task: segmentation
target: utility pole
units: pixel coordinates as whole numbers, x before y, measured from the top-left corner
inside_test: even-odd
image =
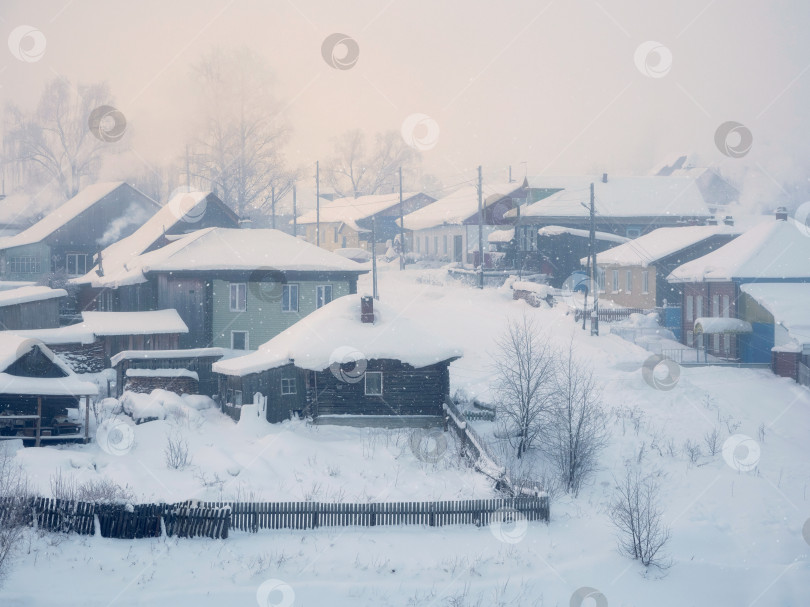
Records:
[[[297,209],[296,202],[297,204],[296,195],[296,185],[293,185],[292,192],[293,199],[292,203],[293,207],[293,236],[297,236]]]
[[[316,245],[320,247],[320,206],[319,183],[319,161],[316,161]]]
[[[400,165],[399,170],[399,203],[400,225],[400,270],[405,270],[405,249],[404,226],[403,192],[402,187],[402,169]]]
[[[379,300],[377,277],[377,268],[376,245],[376,214],[372,216],[372,230],[371,234],[372,246],[372,275],[373,299]]]
[[[599,336],[599,322],[598,315],[599,311],[598,300],[598,294],[599,290],[598,281],[598,271],[596,263],[595,230],[595,206],[594,183],[590,183],[590,252],[591,258],[590,262],[591,270],[590,282],[594,289],[593,300],[594,298],[594,307],[591,320],[591,335]]]
[[[590,288],[590,284],[586,282],[584,294],[583,314],[582,323],[582,330],[586,330],[587,309],[588,295]],[[589,254],[587,259],[586,270],[586,275],[589,276],[591,275],[591,255],[589,249]],[[577,296],[576,295],[576,287],[579,283],[575,281],[573,297]]]
[[[276,227],[276,208],[275,191],[275,187],[271,185],[271,198],[272,220],[272,228],[275,229]]]
[[[482,180],[482,168],[479,164],[478,169],[478,238],[479,260],[479,273],[478,288],[483,290],[484,282],[484,262],[483,239],[483,203]]]

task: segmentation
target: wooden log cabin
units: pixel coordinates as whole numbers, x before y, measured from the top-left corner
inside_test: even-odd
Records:
[[[88,441],[88,429],[89,397],[97,395],[97,385],[81,380],[40,341],[6,333],[0,336],[0,421],[0,439],[22,439],[27,446],[40,446],[43,441],[54,440],[79,440]],[[83,432],[81,420],[69,417],[69,409],[79,410],[81,398],[85,398]]]
[[[219,397],[225,412],[238,419],[240,406],[253,402],[256,392],[266,397],[265,416],[269,422],[283,421],[295,414],[311,416],[320,423],[351,423],[363,425],[382,418],[398,418],[405,425],[419,425],[442,418],[442,404],[449,394],[449,365],[462,354],[421,327],[401,309],[365,296],[350,295],[335,300],[260,347],[255,353],[214,363],[213,370],[220,375]]]

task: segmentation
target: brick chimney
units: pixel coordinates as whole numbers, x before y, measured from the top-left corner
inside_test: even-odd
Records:
[[[608,173],[603,173],[602,180],[603,183],[607,183],[608,181]]]
[[[368,295],[361,297],[361,323],[369,323],[373,324],[374,322],[373,297]]]
[[[775,219],[778,221],[787,221],[788,214],[786,207],[781,206],[776,209],[775,214]]]

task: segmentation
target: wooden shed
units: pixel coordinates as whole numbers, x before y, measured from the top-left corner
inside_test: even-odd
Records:
[[[59,327],[59,311],[60,301],[68,295],[64,289],[53,289],[46,286],[27,286],[8,290],[0,291],[0,330],[26,330]]]
[[[97,385],[80,380],[49,348],[39,341],[6,333],[0,336],[0,421],[0,439],[23,439],[24,444],[38,446],[45,440],[88,440],[89,397],[97,395]],[[69,409],[79,410],[81,397],[85,398],[83,432],[81,420],[69,418]]]
[[[220,375],[219,395],[225,411],[235,417],[243,404],[252,402],[256,392],[267,397],[266,416],[270,422],[286,420],[293,414],[308,415],[319,421],[341,423],[348,419],[361,425],[373,418],[398,418],[420,424],[427,418],[441,419],[442,404],[449,394],[449,365],[462,354],[422,327],[417,320],[408,317],[406,310],[365,297],[350,295],[335,300],[260,347],[257,352],[215,363],[212,369]]]

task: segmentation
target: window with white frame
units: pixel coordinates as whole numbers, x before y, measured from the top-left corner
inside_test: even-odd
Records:
[[[701,317],[703,314],[703,295],[696,295],[695,314],[695,318]]]
[[[446,254],[448,253],[448,237],[447,235],[443,235],[443,253]]]
[[[318,285],[316,288],[316,308],[319,308],[331,302],[332,300],[332,285]]]
[[[336,244],[338,242],[339,238],[339,231],[337,227],[334,227],[333,230],[333,240]]]
[[[626,288],[625,290],[627,294],[631,294],[632,292],[632,271],[627,269],[626,274]]]
[[[649,294],[649,271],[646,270],[641,273],[642,284],[641,286],[643,294]]]
[[[383,394],[383,376],[382,372],[371,372],[367,371],[365,374],[365,395],[380,396]]]
[[[292,377],[282,377],[281,380],[281,395],[291,395],[296,394],[296,378]]]
[[[426,236],[424,238],[424,252],[426,255],[429,254],[429,238],[430,237]]]
[[[694,317],[693,309],[693,305],[694,301],[693,296],[689,295],[686,298],[686,321],[693,321]]]
[[[68,253],[66,256],[66,273],[70,276],[80,276],[87,273],[87,255],[83,253]]]
[[[614,293],[618,293],[619,291],[619,271],[617,270],[612,270],[612,292]]]
[[[41,263],[39,258],[31,256],[17,256],[8,258],[7,266],[10,273],[19,274],[35,274],[41,272]]]
[[[597,286],[600,293],[605,293],[606,273],[605,269],[601,267],[597,267]]]
[[[725,318],[729,318],[730,314],[729,297],[728,295],[722,295],[722,316]]]
[[[249,350],[249,337],[247,331],[231,331],[231,348],[235,350]]]
[[[229,308],[231,312],[242,312],[246,311],[247,287],[246,283],[229,283]]]
[[[282,312],[298,312],[298,293],[299,289],[297,284],[289,284],[283,285],[282,292]]]

